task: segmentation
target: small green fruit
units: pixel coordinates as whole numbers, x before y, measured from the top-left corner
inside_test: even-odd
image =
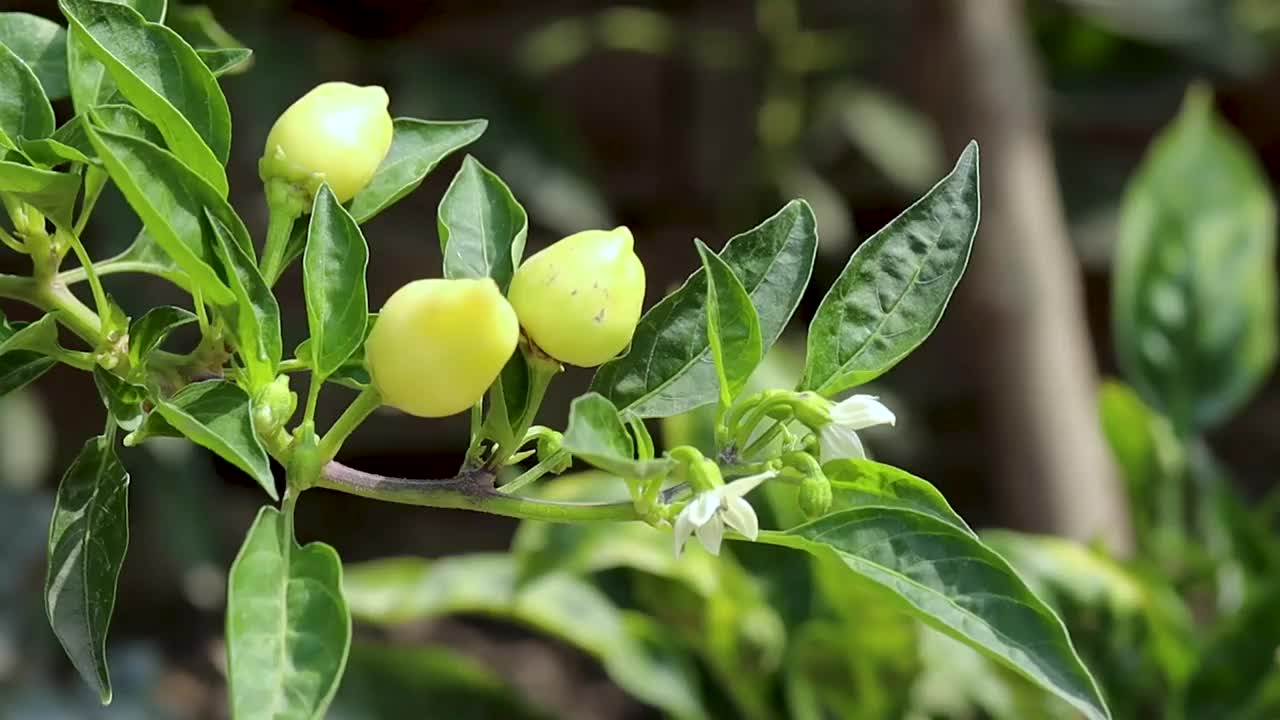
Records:
[[[411,282],[395,292],[384,305],[366,343],[367,365],[374,383],[386,404],[418,417],[442,417],[465,411],[481,399],[515,351],[519,335],[519,325],[515,312],[491,279],[427,279]]]
[[[508,295],[526,333],[540,349],[560,362],[583,367],[600,365],[618,355],[631,341],[641,312],[645,288],[644,268],[633,249],[633,237],[625,226],[610,231],[590,230],[570,235],[526,260],[515,273]]]
[[[363,87],[341,82],[329,82],[317,86],[283,112],[269,133],[260,166],[263,180],[281,179],[304,188],[312,195],[322,181],[327,183],[339,202],[347,202],[367,185],[390,148],[393,131],[392,119],[387,109],[389,102],[385,89],[378,86]]]

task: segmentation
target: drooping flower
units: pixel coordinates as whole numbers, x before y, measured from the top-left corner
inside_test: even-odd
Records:
[[[830,421],[818,429],[821,458],[823,462],[838,459],[866,459],[866,452],[856,432],[872,426],[887,424],[892,425],[896,424],[896,416],[876,396],[864,395],[854,395],[834,405],[830,411]]]
[[[764,482],[776,476],[776,472],[770,471],[741,478],[700,493],[678,514],[674,526],[675,553],[678,558],[690,537],[695,535],[704,548],[713,555],[718,556],[726,525],[753,542],[758,536],[759,528],[758,519],[751,505],[743,497]]]

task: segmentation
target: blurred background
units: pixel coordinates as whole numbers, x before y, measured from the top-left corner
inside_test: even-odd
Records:
[[[393,115],[434,119],[488,118],[489,130],[470,150],[508,182],[531,216],[529,253],[577,229],[627,224],[648,270],[650,305],[697,268],[693,237],[717,247],[799,196],[815,207],[821,243],[815,279],[774,365],[784,376],[802,363],[805,325],[853,249],[942,177],[971,137],[982,147],[983,216],[970,269],[941,325],[921,349],[872,387],[898,414],[898,427],[866,434],[874,456],[934,482],[972,526],[1055,533],[1125,551],[1133,545],[1121,484],[1097,421],[1096,386],[1118,372],[1112,346],[1109,273],[1123,190],[1156,133],[1173,119],[1191,82],[1209,83],[1217,109],[1250,146],[1273,182],[1280,174],[1280,7],[1278,0],[709,0],[664,0],[652,3],[268,0],[209,3],[230,43],[254,49],[254,68],[223,81],[236,129],[230,169],[233,203],[261,238],[267,215],[255,163],[277,113],[319,81],[340,80],[387,87]],[[261,491],[233,470],[181,443],[126,451],[133,476],[132,539],[111,634],[118,703],[100,710],[74,677],[44,621],[40,601],[47,519],[58,474],[102,422],[89,376],[59,367],[37,385],[0,402],[0,717],[223,718],[221,635],[224,574],[261,499]],[[652,712],[619,690],[590,656],[506,624],[474,619],[446,619],[402,632],[448,646],[504,677],[558,717],[652,717]],[[404,554],[431,557],[508,548],[515,524],[488,516],[387,506],[352,497],[309,492],[299,516],[301,540],[324,537],[348,562]],[[371,249],[370,302],[376,306],[406,280],[440,274],[435,207],[461,155],[449,159],[418,191],[364,227]],[[466,420],[430,421],[378,414],[353,437],[343,460],[382,473],[427,477],[452,475],[465,445]],[[1280,441],[1280,386],[1273,376],[1248,405],[1207,439],[1245,498],[1261,498],[1274,483],[1274,449]],[[104,199],[87,235],[95,258],[123,249],[138,229],[118,194]],[[114,275],[107,286],[128,310],[172,297],[162,281]],[[555,383],[539,422],[563,428],[569,400],[585,389],[590,374],[574,370]],[[306,328],[297,266],[281,283],[287,348]],[[4,0],[3,8],[61,19],[52,0]],[[334,418],[350,398],[327,392],[321,414]],[[22,272],[21,257],[0,254],[0,272]],[[200,8],[170,4],[170,17],[199,18]]]

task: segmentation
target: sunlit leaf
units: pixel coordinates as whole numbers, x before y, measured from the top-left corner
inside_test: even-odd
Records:
[[[67,60],[67,36],[65,28],[51,20],[23,12],[1,12],[0,17],[0,45],[6,46],[32,70],[42,86],[44,92],[50,100],[58,100],[69,95]]]
[[[637,460],[632,437],[623,424],[618,412],[608,400],[597,393],[589,393],[575,399],[571,406],[568,426],[564,434],[563,446],[565,450],[595,466],[625,478],[645,478],[665,473],[672,467],[670,459]]]
[[[600,366],[590,388],[608,398],[619,410],[643,417],[668,417],[715,401],[717,394],[716,372],[706,332],[706,276],[700,268],[680,288],[647,311],[639,322],[628,355]],[[758,315],[763,352],[767,352],[781,333],[797,307],[810,276],[817,247],[817,234],[811,209],[804,201],[792,201],[757,227],[731,239],[719,254],[748,292]]]
[[[970,533],[930,515],[902,508],[864,507],[843,510],[784,532],[762,532],[760,542],[803,550],[821,558],[842,563],[849,570],[887,589],[901,600],[903,608],[930,625],[958,639],[1065,700],[1091,720],[1107,720],[1111,716],[1095,682],[1078,657],[1060,620],[1025,584],[1003,559]]]
[[[392,145],[369,184],[350,201],[350,213],[362,224],[417,188],[428,174],[445,158],[479,138],[488,124],[483,119],[454,122],[432,122],[408,118],[394,119]]]
[[[303,260],[305,292],[310,333],[311,367],[321,377],[330,375],[343,365],[363,344],[366,334],[368,315],[368,299],[365,273],[368,261],[368,248],[357,223],[337,201],[327,185],[322,185],[316,195],[310,219],[307,244]]]
[[[225,269],[228,283],[238,302],[227,309],[237,346],[250,376],[251,386],[257,388],[273,381],[283,353],[280,323],[280,313],[277,300],[261,274],[252,253],[234,239],[229,229],[214,215],[206,210],[206,218],[216,238],[215,250]]]
[[[114,182],[144,223],[147,233],[203,292],[205,299],[216,304],[230,304],[236,299],[218,272],[219,262],[214,247],[215,240],[205,218],[205,211],[214,213],[244,247],[251,242],[243,223],[218,191],[172,154],[140,138],[86,126],[86,133]]]
[[[12,140],[22,137],[32,139],[46,137],[54,131],[55,121],[53,110],[36,74],[14,51],[4,44],[0,44],[0,130]],[[8,13],[0,14],[0,24]]]
[[[274,499],[278,498],[268,456],[254,431],[250,398],[245,391],[233,383],[221,379],[189,384],[170,397],[157,400],[155,409],[128,441],[133,444],[152,436],[184,437],[212,451],[248,474]]]
[[[493,278],[504,293],[522,256],[528,229],[527,214],[500,178],[469,155],[440,202],[438,218],[438,230],[444,261],[444,276],[450,278]]]
[[[299,546],[288,523],[278,510],[263,506],[246,537],[229,575],[226,621],[228,675],[232,713],[237,720],[309,720],[323,717],[337,690],[346,662],[351,640],[351,618],[343,594],[343,568],[334,548],[319,542]]]
[[[59,6],[69,21],[75,43],[79,44],[104,66],[122,95],[158,127],[170,151],[225,197],[228,187],[223,163],[228,159],[230,144],[230,113],[224,96],[213,74],[193,49],[174,31],[146,18],[126,5],[95,0],[60,0]],[[99,97],[95,100],[77,99],[77,109],[83,112],[90,106],[100,104],[108,99]]]
[[[829,395],[874,379],[898,363],[926,339],[936,326],[966,266],[979,221],[979,164],[977,143],[969,143],[953,170],[923,197],[860,246],[824,298],[810,324],[805,372],[801,387]]]
[[[727,408],[744,388],[751,374],[761,359],[762,343],[759,319],[749,295],[731,268],[700,241],[695,242],[707,279],[707,335],[718,379],[721,406]]]

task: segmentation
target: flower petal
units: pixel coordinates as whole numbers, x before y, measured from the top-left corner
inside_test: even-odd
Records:
[[[690,510],[693,504],[689,504],[677,516],[674,526],[675,555],[677,559],[681,556],[682,550],[696,529],[696,525],[692,522]]]
[[[724,533],[724,523],[721,519],[720,515],[716,514],[712,519],[697,528],[696,533],[698,539],[707,551],[714,556],[718,556],[722,542]]]
[[[721,499],[724,487],[717,488],[700,494],[688,503],[681,514],[688,513],[689,519],[694,527],[699,527],[710,521],[720,507]]]
[[[841,459],[866,459],[866,454],[863,445],[855,432],[832,422],[819,430],[820,455],[823,462]]]
[[[752,506],[745,500],[739,497],[728,497],[725,506],[721,511],[720,516],[727,525],[748,539],[753,541],[757,540],[759,529],[758,518]]]
[[[896,425],[896,417],[892,411],[879,401],[876,396],[866,395],[854,395],[836,404],[831,410],[832,422],[854,431],[877,425],[887,424]]]
[[[772,470],[761,473],[736,479],[727,484],[724,488],[724,494],[725,498],[741,498],[753,490],[764,482],[777,476],[777,472]]]

